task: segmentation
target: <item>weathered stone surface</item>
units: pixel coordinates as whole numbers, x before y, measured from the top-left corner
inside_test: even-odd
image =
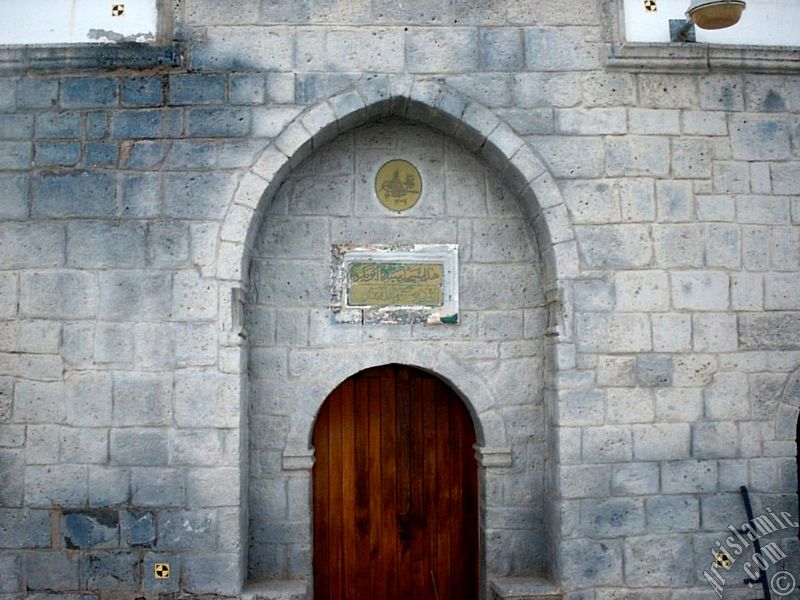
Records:
[[[784,312],[782,313],[769,314],[747,313],[742,315],[739,320],[739,342],[741,347],[745,349],[797,349],[800,345],[798,341],[800,334],[800,313]]]

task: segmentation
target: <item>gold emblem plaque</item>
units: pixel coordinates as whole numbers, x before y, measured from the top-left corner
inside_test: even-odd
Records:
[[[420,173],[412,163],[401,159],[395,159],[386,163],[379,169],[375,179],[375,192],[382,205],[392,211],[400,212],[410,209],[417,203],[422,191],[422,181]]]

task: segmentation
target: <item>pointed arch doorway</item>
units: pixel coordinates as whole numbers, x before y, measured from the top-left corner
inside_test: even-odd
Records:
[[[479,597],[478,502],[477,466],[473,448],[476,438],[473,424],[465,405],[443,381],[425,371],[401,365],[388,365],[365,370],[344,381],[327,399],[321,409],[312,435],[317,457],[313,470],[314,598],[318,600],[396,600],[410,598],[422,600],[474,599]]]

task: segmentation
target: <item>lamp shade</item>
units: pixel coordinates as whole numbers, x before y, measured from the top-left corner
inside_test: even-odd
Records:
[[[721,29],[735,25],[740,19],[746,5],[745,1],[741,0],[692,0],[687,15],[694,21],[696,25],[702,29]]]

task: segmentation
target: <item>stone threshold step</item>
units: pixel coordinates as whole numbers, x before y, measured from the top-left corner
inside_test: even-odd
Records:
[[[250,582],[246,583],[241,595],[241,600],[305,600],[309,597],[308,582],[304,581],[269,581],[267,582]]]
[[[491,600],[562,600],[562,594],[559,588],[545,579],[533,577],[492,577],[490,580]]]

